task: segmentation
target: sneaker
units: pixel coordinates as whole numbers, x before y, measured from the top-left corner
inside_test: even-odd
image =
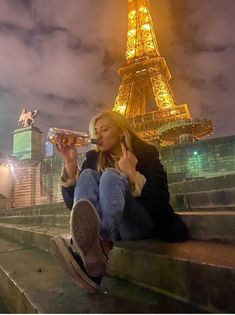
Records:
[[[52,238],[51,243],[51,251],[53,255],[59,264],[69,277],[77,284],[88,292],[91,293],[97,292],[104,293],[100,285],[102,278],[102,276],[97,277],[93,277],[88,274],[81,258],[80,255],[73,250],[71,242],[71,236],[65,236],[59,235]]]
[[[103,275],[105,273],[108,259],[107,255],[105,254],[101,245],[101,241],[100,232],[101,222],[96,210],[89,200],[81,199],[76,202],[73,207],[71,212],[70,223],[70,230],[75,250],[79,253],[83,261],[85,267],[89,275],[95,277]]]

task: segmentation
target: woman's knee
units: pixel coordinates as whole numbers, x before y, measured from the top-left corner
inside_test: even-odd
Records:
[[[114,168],[106,168],[102,174],[100,180],[100,185],[103,186],[111,188],[112,186],[117,184],[117,183],[124,186],[126,189],[128,185],[128,181],[124,174],[122,173],[118,170]]]
[[[77,182],[77,184],[81,182],[88,182],[92,181],[96,180],[95,181],[99,180],[100,176],[99,172],[93,169],[87,168],[88,169],[84,169],[79,176]]]
[[[79,199],[83,199],[96,200],[98,195],[99,182],[100,178],[100,174],[96,170],[90,169],[84,169],[79,176],[75,186],[74,195],[74,202],[78,200]]]
[[[89,168],[87,168],[83,170],[79,176],[79,177],[83,177],[87,176],[85,177],[89,176],[88,177],[100,175],[98,174],[100,173],[96,170]]]
[[[110,168],[106,168],[102,174],[102,179],[108,179],[112,178],[110,179],[116,178],[126,180],[126,179],[123,173],[120,171],[114,168],[108,167]]]

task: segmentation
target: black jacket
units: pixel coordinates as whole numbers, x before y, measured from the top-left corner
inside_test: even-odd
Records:
[[[183,241],[189,238],[189,235],[186,227],[179,215],[175,214],[169,202],[169,194],[167,180],[167,175],[159,159],[159,154],[156,147],[140,140],[136,140],[132,142],[133,147],[133,151],[138,161],[136,168],[136,170],[145,176],[146,182],[143,188],[140,196],[135,199],[148,210],[151,215],[156,226],[156,237],[165,241]],[[96,170],[99,153],[94,150],[91,150],[86,153],[86,159],[82,162],[81,171],[87,168],[90,168]],[[73,202],[74,187],[70,187],[68,188],[62,187],[62,193],[66,204],[71,210]]]

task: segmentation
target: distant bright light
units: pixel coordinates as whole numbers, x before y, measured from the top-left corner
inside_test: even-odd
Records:
[[[142,26],[141,28],[145,30],[150,31],[151,29],[150,23],[149,25],[148,23],[143,25]]]
[[[136,34],[136,29],[135,28],[133,29],[129,31],[128,30],[128,35],[131,36],[137,35]]]
[[[117,108],[117,111],[122,114],[124,114],[126,109],[126,105],[122,104],[119,104]]]
[[[8,160],[8,166],[11,172],[14,177],[16,176],[15,173],[15,164]]]
[[[148,12],[146,7],[141,7],[140,6],[139,11],[147,13]]]
[[[14,173],[14,167],[11,163],[9,166],[12,173]]]
[[[129,17],[132,18],[135,16],[136,16],[136,10],[131,10],[133,11],[129,12]]]
[[[193,154],[196,155],[199,153],[196,151],[194,151]]]

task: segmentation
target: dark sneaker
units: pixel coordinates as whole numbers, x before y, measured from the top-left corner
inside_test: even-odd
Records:
[[[105,255],[101,245],[101,241],[100,232],[101,222],[96,210],[89,200],[81,199],[75,203],[73,207],[71,212],[70,223],[70,230],[75,250],[75,251],[79,253],[82,259],[87,272],[90,276],[96,277],[104,274],[106,270],[107,263],[108,257]]]
[[[103,293],[103,291],[99,285],[100,285],[103,276],[94,277],[90,276],[86,270],[84,266],[83,261],[78,253],[73,250],[71,242],[71,236],[63,236],[59,235],[52,238],[51,243],[51,247],[52,253],[62,268],[70,277],[74,281],[82,288],[86,290],[87,292],[91,293],[98,292]]]

